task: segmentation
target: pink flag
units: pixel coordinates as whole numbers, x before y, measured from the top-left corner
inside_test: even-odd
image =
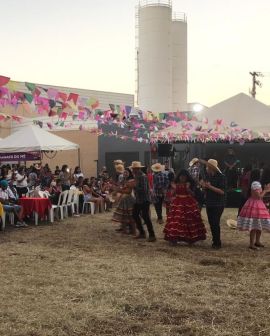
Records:
[[[85,116],[85,112],[84,111],[80,111],[78,115],[78,119],[83,120],[84,120]]]
[[[14,93],[14,95],[17,99],[18,100],[24,100],[24,97],[25,99],[24,93],[18,91]]]
[[[58,91],[56,89],[50,88],[49,88],[47,92],[49,99],[55,100],[58,94]]]
[[[36,88],[33,95],[37,97],[40,96],[41,92],[38,88]]]
[[[6,96],[8,96],[9,90],[8,89],[4,87],[0,87],[0,98]]]
[[[18,102],[18,101],[16,97],[14,97],[10,100],[10,104],[14,106],[16,106]]]
[[[187,115],[185,113],[181,112],[179,118],[184,121],[188,121]]]
[[[60,118],[66,120],[66,119],[68,115],[68,113],[66,112],[62,112],[60,116]]]
[[[221,119],[217,119],[215,122],[215,123],[217,126],[221,126],[223,124],[223,120]]]

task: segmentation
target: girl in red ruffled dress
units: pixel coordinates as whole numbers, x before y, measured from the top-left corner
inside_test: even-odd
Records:
[[[197,201],[193,196],[192,191],[195,186],[195,183],[189,174],[187,170],[182,170],[176,178],[174,183],[172,183],[172,187],[174,190],[174,196],[172,199],[167,218],[167,223],[164,230],[166,240],[173,244],[177,244],[177,242],[184,242],[192,244],[198,241],[206,239],[206,230],[201,217],[201,213]]]

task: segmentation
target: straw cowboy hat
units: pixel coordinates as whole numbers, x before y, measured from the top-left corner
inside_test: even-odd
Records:
[[[123,167],[125,163],[121,160],[115,160],[114,163],[114,165],[123,165]]]
[[[194,158],[190,161],[189,166],[190,167],[191,167],[195,164],[201,161],[197,158]]]
[[[133,169],[140,168],[138,169],[143,168],[146,167],[142,165],[141,162],[137,161],[133,161],[131,166],[128,168]]]
[[[165,170],[165,166],[160,164],[161,163],[155,163],[157,164],[153,164],[151,167],[152,171],[155,172],[161,172]]]
[[[117,173],[123,173],[125,170],[124,166],[121,164],[117,164],[116,166],[115,164],[115,169]]]
[[[213,168],[220,173],[222,173],[219,167],[218,166],[218,161],[213,159],[209,159],[206,163],[206,165],[207,165],[212,168]]]
[[[236,221],[232,219],[228,219],[227,222],[226,221],[228,227],[232,229],[236,229],[237,227],[237,222]]]

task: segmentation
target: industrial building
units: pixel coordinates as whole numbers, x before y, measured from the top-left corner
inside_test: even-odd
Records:
[[[136,19],[136,32],[137,78],[137,104],[140,109],[147,110],[157,113],[163,113],[175,111],[186,111],[187,107],[187,22],[185,13],[173,13],[172,6],[172,1],[140,1],[137,11]]]
[[[172,9],[172,1],[160,0],[146,1],[140,0],[136,10],[136,79],[135,106],[142,110],[151,111],[156,114],[177,111],[187,111],[190,107],[187,103],[187,21],[185,13],[174,13]],[[112,165],[113,160],[121,158],[128,164],[135,159],[150,165],[150,145],[135,142],[131,140],[124,141],[111,137],[107,137],[101,136],[99,139],[99,167],[106,165],[109,170],[113,168]]]

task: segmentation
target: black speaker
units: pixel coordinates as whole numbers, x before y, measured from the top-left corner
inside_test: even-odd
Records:
[[[158,147],[158,156],[161,157],[173,157],[174,155],[174,149],[172,144],[159,144]]]

